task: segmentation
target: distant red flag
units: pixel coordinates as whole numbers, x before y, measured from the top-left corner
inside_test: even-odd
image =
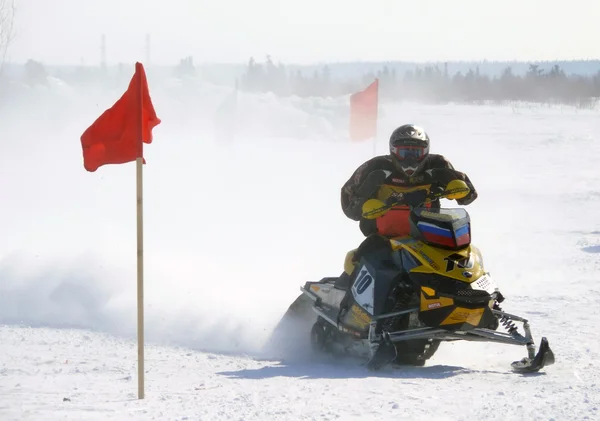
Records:
[[[152,129],[162,121],[157,117],[150,97],[144,66],[138,62],[135,66],[135,73],[131,80],[128,88],[119,100],[110,108],[105,111],[81,136],[81,143],[83,151],[84,168],[88,171],[93,172],[103,165],[110,164],[120,164],[134,161],[139,157],[143,158],[143,142],[150,144],[152,140]]]
[[[378,106],[378,78],[371,84],[365,90],[352,94],[350,98],[350,136],[351,140],[356,141],[364,140],[370,138],[375,138],[377,130]]]

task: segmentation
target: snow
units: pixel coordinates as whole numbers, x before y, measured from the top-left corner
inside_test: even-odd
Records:
[[[183,84],[150,79],[150,90],[162,124],[155,129],[155,142],[145,148],[144,184],[146,343],[146,399],[137,400],[137,368],[135,286],[135,164],[105,167],[92,174],[83,171],[79,135],[125,89],[71,88],[62,84],[19,94],[11,107],[0,109],[0,198],[0,419],[5,420],[357,420],[408,419],[469,420],[473,419],[574,420],[600,418],[599,316],[600,230],[600,179],[598,171],[600,121],[598,110],[579,110],[566,107],[383,104],[377,153],[385,153],[387,133],[404,121],[422,124],[433,138],[432,151],[443,154],[471,177],[481,197],[467,208],[473,221],[474,240],[507,299],[502,308],[530,319],[535,340],[547,335],[558,362],[534,376],[511,373],[509,363],[526,355],[521,347],[475,343],[444,344],[426,366],[369,372],[357,360],[309,360],[299,345],[298,356],[283,358],[262,346],[303,282],[340,273],[346,251],[363,240],[356,224],[341,213],[338,190],[358,165],[373,155],[372,144],[347,141],[347,98],[307,99],[240,94],[235,141],[223,145],[214,141],[213,114],[230,91],[204,84]]]

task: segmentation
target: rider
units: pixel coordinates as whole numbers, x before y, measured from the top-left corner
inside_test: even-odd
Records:
[[[361,165],[341,189],[341,203],[343,211],[348,218],[360,222],[360,229],[365,236],[370,237],[374,235],[386,237],[408,235],[410,231],[409,219],[410,211],[408,205],[421,205],[430,188],[442,188],[453,179],[464,180],[471,192],[465,197],[456,201],[461,205],[468,205],[477,198],[477,193],[469,179],[465,174],[454,169],[451,163],[441,155],[429,153],[430,140],[423,128],[410,124],[405,124],[394,130],[389,139],[389,154],[374,157]],[[389,204],[398,203],[384,215],[375,219],[366,219],[362,217],[362,206],[369,198],[377,198]],[[434,208],[440,208],[439,198],[426,205]],[[444,171],[434,171],[439,169]]]
[[[441,155],[429,153],[430,139],[422,128],[411,124],[399,126],[391,135],[389,142],[389,154],[375,157],[362,164],[341,189],[341,202],[344,213],[351,219],[360,222],[360,229],[367,237],[359,247],[347,254],[343,273],[335,283],[348,291],[340,304],[340,314],[350,311],[349,306],[351,279],[355,263],[360,260],[360,255],[368,253],[376,260],[387,260],[390,252],[388,237],[410,235],[410,206],[419,206],[424,202],[430,191],[443,191],[450,181],[458,179],[464,181],[470,189],[469,195],[456,201],[461,205],[468,205],[477,198],[477,193],[469,179],[465,174],[454,169],[451,163]],[[398,349],[388,338],[378,345],[368,363],[368,367],[375,367],[398,358]],[[362,206],[369,198],[375,198],[393,206],[384,215],[374,219],[362,218]],[[425,205],[435,209],[440,207],[439,198]],[[378,331],[383,328],[379,324]]]

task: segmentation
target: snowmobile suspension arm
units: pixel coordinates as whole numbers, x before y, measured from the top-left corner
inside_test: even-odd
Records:
[[[465,332],[458,331],[454,332],[442,329],[428,328],[420,328],[418,329],[411,329],[406,331],[390,332],[389,336],[392,342],[398,342],[415,339],[459,340],[476,341],[497,342],[516,345],[528,345],[533,342],[526,337],[518,336],[482,328],[478,328]]]

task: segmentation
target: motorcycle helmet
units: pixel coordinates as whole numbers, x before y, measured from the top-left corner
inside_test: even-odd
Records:
[[[392,159],[396,167],[409,177],[414,175],[422,168],[429,151],[430,140],[427,134],[421,127],[410,124],[406,124],[399,127],[392,132],[389,141],[389,148]]]

